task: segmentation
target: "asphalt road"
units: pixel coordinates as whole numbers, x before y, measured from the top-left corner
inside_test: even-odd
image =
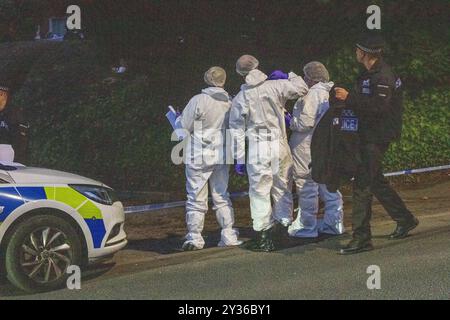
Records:
[[[63,290],[35,295],[24,296],[12,289],[0,289],[2,299],[234,299],[242,300],[249,299],[450,299],[450,212],[446,211],[419,216],[421,224],[408,238],[397,241],[390,241],[385,238],[394,228],[394,224],[389,221],[377,222],[373,229],[376,250],[352,256],[341,256],[336,253],[337,248],[348,240],[348,235],[324,240],[319,242],[300,245],[273,253],[254,253],[237,248],[227,249],[213,248],[197,252],[177,253],[160,258],[126,264],[114,267],[116,271],[84,280],[81,290]],[[368,290],[367,286],[368,274],[366,269],[373,264],[380,268],[381,289]]]

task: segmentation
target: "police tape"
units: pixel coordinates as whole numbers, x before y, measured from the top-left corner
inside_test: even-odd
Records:
[[[184,207],[186,203],[185,201],[176,201],[174,202],[165,203],[153,204],[143,205],[137,206],[133,206],[125,207],[125,212],[126,214],[135,213],[145,213],[154,211],[158,211],[163,209],[167,209],[180,207]],[[248,192],[237,192],[235,193],[231,193],[230,196],[232,198],[242,198],[248,196]],[[211,198],[208,199],[211,200]]]
[[[427,172],[438,171],[450,169],[450,165],[442,165],[444,166],[431,167],[427,168],[413,169],[405,170],[391,173],[383,174],[387,177],[403,175],[408,174],[424,173]]]
[[[184,201],[174,201],[176,202],[163,203],[134,206],[125,207],[125,213],[127,214],[144,213],[166,209],[181,207],[184,207],[186,202]],[[446,170],[450,169],[450,165],[442,165],[444,166],[428,167],[429,168],[409,169],[400,171],[384,174],[384,176],[389,177],[421,173],[436,171]],[[230,198],[240,198],[248,196],[248,192],[238,192],[230,194]]]

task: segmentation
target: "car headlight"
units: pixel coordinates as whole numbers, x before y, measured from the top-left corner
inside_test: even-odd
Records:
[[[69,186],[89,199],[98,203],[106,205],[111,205],[115,202],[118,201],[116,197],[115,193],[112,189],[104,187],[91,185],[69,185]]]

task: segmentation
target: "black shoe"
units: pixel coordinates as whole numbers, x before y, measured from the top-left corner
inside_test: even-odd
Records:
[[[247,242],[242,245],[242,248],[253,251],[258,252],[270,252],[276,250],[275,245],[272,238],[272,229],[271,229],[260,232],[257,232],[256,238]]]
[[[406,223],[401,224],[397,224],[397,226],[394,232],[393,233],[389,235],[389,239],[392,240],[401,239],[406,237],[410,231],[411,231],[417,227],[419,223],[418,219],[414,217],[414,218]]]
[[[347,255],[354,254],[362,252],[369,251],[373,250],[373,246],[370,240],[364,240],[352,239],[349,243],[349,244],[344,247],[340,249],[339,254],[343,255]]]

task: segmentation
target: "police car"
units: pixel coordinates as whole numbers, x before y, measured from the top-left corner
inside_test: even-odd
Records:
[[[50,290],[65,286],[68,275],[66,269],[73,265],[82,267],[90,263],[110,257],[128,243],[124,229],[124,210],[121,202],[116,200],[113,190],[101,183],[78,175],[52,170],[27,167],[16,165],[7,166],[0,164],[0,273],[6,275],[10,282],[21,289],[30,292]]]

